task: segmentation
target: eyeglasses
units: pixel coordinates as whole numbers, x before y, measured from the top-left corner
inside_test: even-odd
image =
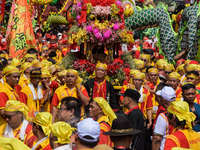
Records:
[[[61,111],[62,110],[67,110],[67,108],[61,108],[57,109]]]
[[[7,119],[7,117],[10,121],[12,118],[13,117],[17,114],[18,114],[18,112],[13,115],[5,115],[4,113],[3,118]]]

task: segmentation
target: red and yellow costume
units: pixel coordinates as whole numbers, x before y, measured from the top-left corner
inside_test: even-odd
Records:
[[[43,139],[45,139],[42,142],[37,140],[37,141],[34,142],[32,149],[37,150],[49,150],[53,149],[51,148],[48,136],[49,136],[51,132],[51,128],[50,128],[52,124],[52,115],[48,112],[40,112],[42,113],[37,113],[33,120],[33,122],[41,127],[45,136]]]
[[[175,90],[176,100],[177,100],[181,99],[182,95],[182,90],[178,85],[176,89],[173,90]],[[179,80],[181,76],[180,75],[180,74],[176,72],[173,72],[169,74],[169,78],[174,78],[178,80]]]
[[[146,89],[141,86],[142,93],[141,95],[141,91],[138,91],[140,94],[142,98],[142,103],[139,99],[138,105],[141,110],[146,118],[147,118],[147,110],[152,109],[153,107],[152,101],[150,96],[148,95],[152,94]],[[142,74],[139,70],[135,70],[133,74],[133,78],[130,79],[131,84],[130,82],[128,85],[123,86],[120,93],[124,93],[127,89],[135,89],[135,86],[132,84],[132,80],[135,78],[141,79],[144,80],[145,78],[145,76],[143,72]],[[120,96],[120,101],[122,102],[124,98],[123,96]],[[126,109],[123,111],[127,112],[128,110]]]
[[[110,131],[111,127],[110,127],[112,123],[113,120],[117,118],[115,114],[108,103],[104,98],[100,97],[97,97],[93,99],[98,105],[102,108],[104,116],[101,117],[96,121],[99,122],[101,131],[100,134],[99,140],[100,138],[100,140],[98,144],[106,144],[112,147],[113,145],[111,141],[109,136],[107,135],[103,135],[104,132],[106,132]]]
[[[19,100],[19,97],[17,93],[15,87],[14,89],[8,85],[5,81],[4,85],[1,86],[0,91],[0,97],[1,101],[0,105],[0,109],[3,109],[4,108],[7,101],[10,100]],[[12,66],[8,65],[10,66],[8,66],[3,69],[3,73],[5,76],[13,73],[19,73],[19,71],[16,67]]]
[[[199,149],[200,145],[200,134],[192,130],[192,121],[193,123],[196,117],[193,113],[189,111],[189,105],[184,101],[175,101],[171,103],[171,104],[168,108],[168,110],[169,112],[177,117],[179,121],[181,121],[185,120],[186,123],[185,128],[186,129],[178,129],[177,131],[170,135],[166,138],[164,150],[170,150],[174,147],[188,148],[191,149]]]
[[[12,130],[14,138],[15,138],[20,140],[29,147],[31,148],[33,146],[33,142],[37,139],[33,134],[32,130],[32,126],[29,124],[27,124],[24,136],[23,138],[25,139],[21,139],[22,136],[20,135],[20,131],[22,128],[22,126],[23,122],[19,127],[13,130],[12,128]],[[14,112],[19,111],[23,113],[25,117],[26,118],[28,119],[29,118],[28,114],[29,110],[27,106],[26,105],[21,103],[18,101],[13,100],[9,100],[6,104],[5,109],[5,111]],[[10,137],[6,135],[5,136],[5,132],[8,125],[9,127],[8,123],[6,123],[1,126],[0,127],[0,138],[1,136]]]
[[[24,71],[30,67],[32,66],[32,64],[28,62],[26,62],[22,64],[21,67],[21,75],[18,85],[19,85],[21,89],[28,85],[29,81],[29,79],[25,76]]]
[[[158,104],[159,105],[157,101],[155,99],[155,94],[150,93],[152,94],[149,95],[149,99],[153,100],[152,101],[153,106],[153,110],[152,119],[154,120],[155,119],[158,108]],[[155,90],[157,86],[160,82],[159,77],[156,84],[156,86],[153,86],[155,85],[151,82],[147,82],[147,83],[152,90]],[[148,73],[157,73],[158,75],[158,69],[156,68],[150,68],[148,71]]]
[[[1,101],[0,105],[0,109],[4,109],[5,106],[7,101],[10,100],[19,100],[19,97],[17,93],[16,88],[13,89],[10,85],[5,82],[3,78],[4,84],[2,83],[0,90],[0,97]],[[3,73],[5,76],[9,74],[15,73],[19,73],[19,71],[16,67],[12,66],[8,66],[3,69]],[[5,123],[6,123],[5,119],[0,115],[0,125],[4,124]]]
[[[36,112],[35,111],[39,112],[40,110],[41,105],[43,100],[38,100],[40,99],[34,100],[33,99],[33,95],[31,89],[30,90],[29,86],[25,86],[21,91],[19,95],[20,99],[20,102],[25,103],[32,112]],[[35,89],[35,93],[37,94],[37,89]]]

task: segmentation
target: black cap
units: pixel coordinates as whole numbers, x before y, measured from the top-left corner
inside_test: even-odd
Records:
[[[145,50],[148,54],[153,55],[154,53],[155,52],[151,49],[143,49],[144,52]]]
[[[53,64],[56,64],[56,61],[54,59],[50,58],[46,59]]]
[[[128,89],[124,92],[126,93],[120,93],[121,96],[125,96],[129,97],[138,102],[138,101],[140,97],[140,93],[135,90],[131,89]]]
[[[31,70],[30,75],[30,77],[41,77],[41,73],[40,69],[36,68],[36,69]]]

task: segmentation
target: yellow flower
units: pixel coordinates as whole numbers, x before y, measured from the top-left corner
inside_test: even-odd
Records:
[[[93,19],[95,16],[94,15],[90,15],[90,19]]]
[[[110,79],[108,75],[104,78],[109,82],[110,82]]]
[[[71,35],[68,40],[70,44],[73,44],[73,39],[72,41]]]
[[[91,3],[87,3],[87,13],[90,13],[91,11],[92,6]]]
[[[73,40],[77,37],[76,34],[72,34],[72,38]]]

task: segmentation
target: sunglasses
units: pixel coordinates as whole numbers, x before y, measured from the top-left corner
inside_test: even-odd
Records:
[[[5,115],[4,113],[3,118],[7,119],[7,117],[10,121],[12,118],[13,117],[17,114],[20,112],[18,112],[13,115]]]

